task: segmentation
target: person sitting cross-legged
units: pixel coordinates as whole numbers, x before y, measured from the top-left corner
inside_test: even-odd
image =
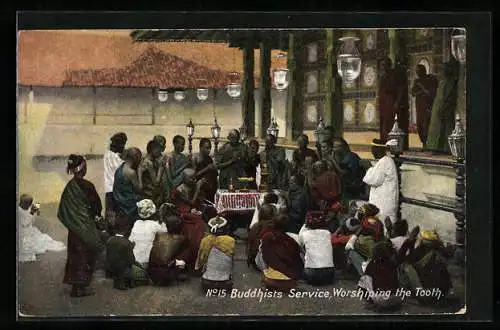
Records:
[[[201,283],[203,291],[206,292],[211,289],[226,290],[231,290],[233,285],[232,278],[233,265],[235,249],[235,240],[228,232],[227,220],[221,217],[217,216],[209,220],[208,224],[210,227],[210,234],[206,235],[201,241],[195,268],[196,271],[201,270],[202,274]]]
[[[124,290],[142,285],[148,285],[150,282],[146,271],[136,260],[133,251],[134,247],[134,243],[130,242],[125,236],[128,231],[128,226],[123,224],[117,224],[115,235],[109,238],[106,245],[106,272],[113,277],[114,283],[113,285],[115,289]]]

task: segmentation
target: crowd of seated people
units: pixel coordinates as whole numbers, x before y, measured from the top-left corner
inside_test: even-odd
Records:
[[[227,141],[212,158],[210,139],[200,139],[198,155],[184,155],[185,139],[181,136],[174,136],[172,154],[165,154],[166,139],[156,135],[148,144],[145,156],[138,148],[124,148],[126,134],[119,133],[121,148],[116,148],[116,134],[112,139],[113,151],[122,160],[104,168],[107,180],[106,213],[113,221],[105,227],[108,232],[103,243],[95,241],[96,231],[88,230],[92,238],[80,240],[78,231],[71,231],[79,245],[94,251],[106,249],[106,275],[113,279],[115,289],[125,290],[143,285],[169,286],[192,277],[201,277],[200,282],[204,291],[211,289],[231,289],[234,285],[233,266],[236,244],[231,225],[233,219],[217,213],[213,206],[217,189],[226,189],[241,176],[256,176],[256,169],[263,161],[267,162],[269,172],[268,193],[263,193],[251,222],[247,223],[248,235],[246,248],[249,271],[261,272],[263,286],[270,290],[289,291],[303,281],[314,286],[334,284],[336,270],[353,269],[361,291],[370,293],[385,290],[391,294],[380,298],[367,294],[369,304],[382,308],[400,306],[402,300],[394,295],[399,287],[415,290],[428,287],[439,287],[445,296],[452,287],[446,268],[447,253],[437,233],[414,229],[408,235],[408,224],[402,220],[394,222],[378,218],[380,210],[375,204],[359,201],[365,199],[367,190],[363,182],[365,172],[358,156],[350,150],[345,140],[336,138],[321,144],[321,152],[317,153],[307,147],[307,136],[300,136],[291,164],[286,159],[284,149],[276,144],[276,137],[267,135],[265,148],[260,152],[255,139],[248,144],[242,143],[238,130],[231,130]],[[60,220],[69,227],[74,223],[87,221],[84,215],[72,220],[73,203],[66,198],[61,207]],[[87,171],[84,158],[72,156],[68,169],[80,181]],[[68,255],[68,265],[78,268],[78,263],[84,261],[78,254],[81,249]],[[74,195],[85,194],[77,184],[67,184]],[[97,209],[89,214],[98,217],[101,211]],[[114,171],[112,178],[106,171]],[[86,207],[82,196],[82,208]]]

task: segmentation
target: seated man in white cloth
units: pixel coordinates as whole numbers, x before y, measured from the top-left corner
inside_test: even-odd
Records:
[[[27,194],[23,194],[20,198],[20,201],[18,209],[19,229],[19,261],[22,262],[37,261],[36,255],[44,253],[48,251],[64,251],[66,248],[64,243],[54,240],[48,235],[41,232],[38,228],[34,226],[35,214],[40,215],[39,204],[33,204],[33,197]]]

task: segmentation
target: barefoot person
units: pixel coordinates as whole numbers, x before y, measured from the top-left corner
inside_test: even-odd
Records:
[[[103,250],[105,246],[101,239],[100,232],[97,228],[95,219],[101,215],[102,207],[101,201],[93,184],[84,179],[87,172],[86,160],[82,156],[71,154],[68,159],[67,172],[73,176],[66,186],[61,197],[58,212],[58,217],[61,222],[68,230],[67,258],[63,283],[72,285],[71,297],[79,297],[93,294],[88,288],[92,279],[98,254]]]

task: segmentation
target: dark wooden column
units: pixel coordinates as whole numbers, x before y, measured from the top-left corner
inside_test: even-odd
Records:
[[[325,101],[325,117],[324,119],[325,125],[332,125],[335,130],[335,136],[341,137],[343,132],[343,107],[342,84],[342,80],[337,71],[337,55],[336,51],[337,41],[339,37],[339,32],[332,29],[326,29],[326,49],[327,69],[325,77],[326,96]]]
[[[246,126],[246,133],[247,137],[255,137],[255,103],[254,92],[255,88],[254,79],[254,39],[252,35],[246,42],[243,51],[243,62],[244,70],[243,85],[242,108],[243,122]]]
[[[272,105],[271,94],[271,79],[270,75],[271,61],[271,48],[270,41],[265,38],[263,38],[260,43],[260,93],[259,93],[261,113],[261,137],[263,138],[267,135],[266,131],[270,124],[271,118],[271,109]]]
[[[297,32],[291,32],[289,35],[289,41],[287,59],[289,74],[289,84],[287,93],[286,116],[286,136],[287,140],[294,140],[303,132],[303,112],[301,107],[303,84],[303,72],[301,62],[301,49],[300,34]]]

